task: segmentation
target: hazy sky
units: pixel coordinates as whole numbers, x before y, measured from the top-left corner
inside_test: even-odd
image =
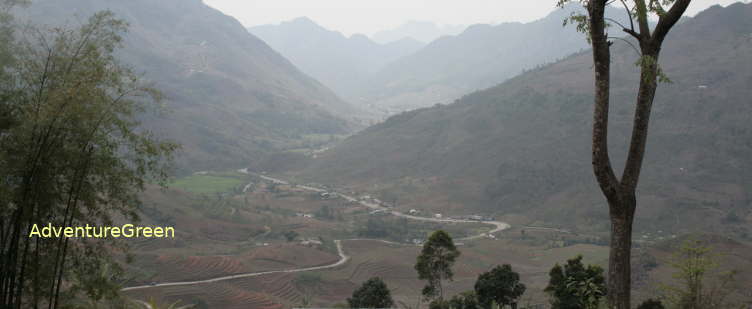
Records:
[[[339,31],[346,34],[361,33],[369,35],[380,30],[389,30],[410,20],[431,21],[441,24],[466,25],[478,23],[496,23],[508,21],[516,21],[525,22],[541,18],[554,9],[555,0],[204,0],[205,3],[222,11],[226,14],[233,16],[246,26],[275,23],[306,15],[326,28]],[[691,16],[713,4],[727,5],[738,1],[726,0],[693,0],[688,13]]]

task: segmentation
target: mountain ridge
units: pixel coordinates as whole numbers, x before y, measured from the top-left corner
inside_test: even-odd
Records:
[[[312,166],[298,175],[303,179],[344,186],[398,199],[403,206],[427,209],[450,214],[470,209],[493,215],[523,214],[529,219],[526,223],[540,222],[583,230],[606,231],[606,207],[591,173],[590,156],[590,124],[592,112],[592,59],[589,51],[582,51],[556,62],[529,71],[491,88],[466,95],[453,104],[425,108],[396,115],[349,138],[314,161]],[[752,111],[750,103],[752,78],[752,4],[739,3],[722,9],[712,8],[677,26],[664,45],[661,66],[673,83],[660,86],[656,97],[643,177],[639,189],[638,229],[658,228],[689,231],[704,227],[713,232],[752,234],[738,225],[723,225],[723,216],[735,214],[752,223],[752,198],[744,188],[752,188],[752,178],[739,171],[752,169],[752,131],[747,124]],[[610,140],[614,167],[619,172],[623,163],[631,127],[635,91],[639,76],[636,66],[637,57],[630,46],[616,41],[612,52],[612,104]]]
[[[471,25],[458,35],[441,37],[433,41],[416,53],[391,62],[373,76],[363,96],[374,105],[391,107],[402,110],[406,110],[429,106],[438,103],[449,103],[465,94],[492,86],[527,70],[546,63],[551,62],[588,47],[584,38],[572,27],[562,27],[562,22],[572,12],[582,10],[581,6],[571,4],[562,9],[556,9],[543,18],[528,23],[508,22],[495,25],[485,24]],[[622,12],[610,7],[607,14],[616,20],[624,20]]]
[[[247,32],[238,21],[197,0],[185,1],[170,0],[162,1],[124,1],[76,0],[63,3],[55,1],[35,1],[30,7],[18,10],[17,15],[38,24],[51,25],[70,25],[70,15],[82,20],[98,11],[108,9],[130,24],[129,32],[124,34],[123,48],[117,52],[123,62],[132,66],[166,95],[169,112],[163,116],[146,116],[143,120],[145,126],[163,136],[182,144],[184,149],[178,157],[179,167],[184,170],[200,170],[236,166],[280,150],[292,147],[306,134],[347,134],[355,125],[346,118],[356,109],[314,79],[306,75],[261,40]]]
[[[248,28],[248,31],[259,37],[290,60],[305,72],[313,76],[345,98],[353,98],[364,85],[368,76],[379,69],[388,62],[418,50],[424,44],[415,40],[405,39],[385,44],[376,43],[366,36],[361,34],[354,34],[348,37],[339,32],[327,29],[317,24],[308,17],[300,17],[275,25],[262,25]]]

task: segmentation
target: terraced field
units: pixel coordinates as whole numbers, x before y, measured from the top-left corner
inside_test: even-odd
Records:
[[[202,252],[191,248],[180,249],[177,243],[173,247],[147,251],[150,255],[144,255],[140,265],[145,269],[156,270],[151,280],[128,284],[142,287],[126,290],[125,294],[138,300],[153,297],[167,301],[180,300],[184,303],[204,304],[210,308],[289,308],[305,304],[310,307],[330,307],[343,302],[359,284],[372,277],[381,277],[387,282],[395,299],[412,305],[417,302],[424,283],[419,280],[413,266],[420,250],[419,246],[364,239],[340,240],[343,256],[340,264],[322,269],[313,267],[332,264],[340,259],[329,247],[314,248],[300,245],[297,241],[285,242],[281,236],[288,231],[296,231],[304,239],[325,236],[342,239],[358,229],[351,221],[300,217],[296,212],[312,213],[325,204],[332,205],[341,216],[362,215],[372,209],[382,209],[379,205],[355,201],[353,197],[343,196],[351,203],[318,200],[318,195],[307,192],[273,192],[261,185],[232,198],[245,208],[232,209],[231,217],[210,207],[193,206],[190,220],[178,216],[177,221],[200,225],[200,213],[208,212],[216,223],[207,224],[189,238],[198,238],[222,232],[222,221],[232,220],[228,226],[235,226],[227,239],[216,240],[212,238],[207,241],[209,252],[230,249],[235,243],[247,247],[228,254],[187,255],[183,252]],[[446,283],[445,290],[449,295],[471,289],[479,273],[483,272],[498,264],[511,263],[523,276],[531,290],[541,290],[548,271],[553,264],[548,260],[540,259],[542,248],[523,247],[504,240],[490,240],[479,234],[464,240],[457,238],[462,254],[454,268],[455,276],[454,281]],[[475,229],[482,223],[474,221],[417,217],[392,211],[387,214],[413,221]],[[243,218],[258,229],[264,229],[264,233],[242,236]],[[489,222],[495,226],[493,232],[503,235],[508,225],[501,222]],[[199,202],[220,205],[229,204],[202,197]],[[268,246],[259,246],[258,237],[272,241]],[[490,229],[485,227],[477,232],[482,234]],[[157,283],[151,287],[148,282]],[[319,190],[313,188],[304,191]]]

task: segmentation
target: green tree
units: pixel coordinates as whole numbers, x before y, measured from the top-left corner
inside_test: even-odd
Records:
[[[642,303],[636,308],[638,309],[665,309],[661,301],[652,299],[648,299]]]
[[[295,240],[299,235],[296,231],[292,230],[291,230],[283,233],[283,235],[288,242],[291,242]]]
[[[730,308],[734,305],[726,302],[726,298],[732,291],[731,286],[735,281],[735,271],[719,271],[719,255],[713,253],[711,248],[701,241],[695,240],[685,240],[668,263],[675,269],[673,276],[679,283],[675,285],[662,285],[663,297],[667,305],[671,308],[691,309],[710,308]]]
[[[390,308],[395,305],[390,292],[386,285],[380,277],[374,277],[363,283],[358,289],[353,292],[352,297],[347,299],[350,308]]]
[[[452,280],[453,276],[453,272],[451,268],[460,253],[455,246],[451,237],[445,231],[437,230],[431,234],[423,246],[421,253],[417,258],[415,268],[419,275],[419,279],[428,281],[426,286],[422,289],[422,295],[427,299],[436,299],[443,301],[443,292],[442,280]]]
[[[479,303],[478,297],[474,291],[468,291],[454,296],[448,301],[448,307],[452,309],[477,309],[482,308]]]
[[[598,308],[601,299],[606,293],[605,279],[603,275],[603,268],[593,265],[584,266],[582,262],[582,255],[575,258],[568,260],[564,267],[557,264],[552,268],[549,274],[549,282],[544,291],[550,295],[551,303],[553,309],[589,309]]]
[[[148,182],[165,184],[169,160],[177,145],[156,139],[150,132],[139,127],[138,116],[149,110],[158,110],[159,92],[145,84],[128,68],[118,63],[115,54],[127,25],[109,12],[102,12],[94,15],[78,29],[71,30],[62,28],[28,31],[14,50],[15,59],[6,70],[13,81],[11,85],[3,85],[2,104],[10,108],[14,122],[0,133],[0,253],[0,308],[36,308],[40,306],[56,308],[81,294],[95,300],[115,297],[119,289],[117,282],[123,271],[112,257],[113,253],[127,251],[126,243],[117,239],[55,238],[28,237],[34,225],[73,226],[104,226],[112,224],[114,215],[137,223],[139,207],[138,195]],[[111,265],[102,273],[103,265]]]
[[[606,7],[614,1],[602,0],[577,0],[586,8],[587,14],[574,14],[566,22],[576,23],[578,30],[585,32],[593,52],[595,84],[593,133],[592,138],[592,163],[595,176],[602,192],[606,198],[609,208],[611,227],[608,285],[608,306],[613,309],[630,309],[631,275],[630,259],[632,239],[632,229],[636,204],[636,190],[644,157],[648,133],[648,126],[658,81],[665,79],[658,64],[661,47],[668,33],[679,20],[692,0],[645,0],[622,1],[628,25],[623,25],[605,16]],[[639,48],[634,49],[640,53],[639,67],[641,71],[631,138],[629,149],[621,178],[617,178],[613,169],[608,149],[608,131],[610,88],[610,47],[616,39],[627,42],[634,47],[629,39],[636,41]],[[609,29],[620,29],[631,38],[626,39],[610,36]],[[659,19],[653,28],[649,19],[652,13]],[[576,0],[558,0],[556,5],[561,6]]]
[[[498,266],[487,272],[480,274],[475,284],[474,288],[479,302],[483,308],[491,309],[494,303],[501,307],[509,305],[514,309],[516,308],[520,298],[526,290],[526,286],[520,282],[520,278],[518,273],[514,272],[509,264]]]

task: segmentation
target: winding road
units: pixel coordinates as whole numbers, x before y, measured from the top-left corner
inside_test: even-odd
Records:
[[[308,267],[292,269],[245,273],[218,277],[204,280],[172,282],[168,282],[137,286],[127,287],[120,290],[123,291],[128,291],[159,287],[195,285],[218,282],[222,281],[259,276],[278,273],[292,273],[321,270],[338,267],[346,263],[349,259],[342,247],[342,241],[377,241],[389,244],[404,245],[406,244],[383,240],[358,238],[360,239],[356,239],[334,240],[340,259],[334,263],[320,266]],[[497,221],[484,221],[453,219],[449,218],[445,219],[415,216],[392,210],[377,204],[369,203],[341,193],[336,194],[349,202],[357,202],[366,207],[376,210],[380,210],[395,216],[413,220],[420,221],[443,223],[480,223],[494,225],[493,229],[487,232],[456,239],[464,241],[482,238],[488,235],[508,229],[510,225],[506,223]],[[242,169],[237,172],[256,175],[267,181],[279,184],[290,184],[286,181],[250,172],[246,169]],[[326,192],[326,190],[308,186],[300,185],[295,186],[308,191],[319,192]],[[249,188],[249,184],[244,188]]]

